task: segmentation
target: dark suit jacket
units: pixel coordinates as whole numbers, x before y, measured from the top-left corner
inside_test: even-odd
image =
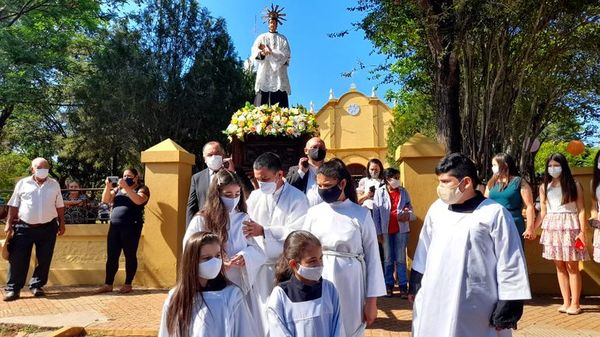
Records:
[[[308,176],[309,172],[306,173],[303,178],[300,178],[300,176],[298,172],[299,166],[296,165],[289,168],[288,175],[287,173],[286,179],[288,183],[306,194],[306,190],[308,181]]]
[[[191,179],[191,183],[188,200],[186,212],[186,226],[188,225],[192,218],[204,205],[206,198],[207,193],[210,183],[210,172],[208,168],[205,169],[193,175]]]
[[[197,212],[202,209],[206,201],[207,194],[210,183],[210,172],[208,168],[205,169],[197,173],[192,176],[186,212],[186,227]],[[244,174],[242,170],[235,170],[242,183],[244,188],[243,188],[246,198],[253,189],[253,186],[248,177]]]

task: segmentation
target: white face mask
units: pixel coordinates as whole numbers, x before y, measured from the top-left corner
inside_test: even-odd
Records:
[[[552,176],[554,178],[559,178],[562,172],[562,167],[558,167],[560,166],[556,167],[548,167],[548,174]]]
[[[401,185],[399,180],[394,178],[391,179],[387,181],[392,189],[396,189],[400,187]]]
[[[373,170],[369,170],[369,171],[371,178],[375,179],[379,178],[379,173],[381,172]]]
[[[459,187],[462,180],[456,186],[452,187],[438,185],[437,189],[437,193],[440,199],[445,203],[449,205],[450,205],[454,204],[458,202],[462,196],[464,192],[460,191]]]
[[[39,168],[41,169],[35,169],[35,173],[34,173],[36,177],[40,179],[44,179],[48,176],[49,172],[49,169],[45,169]]]
[[[499,167],[496,165],[492,165],[492,170],[493,174],[498,174],[499,172]]]
[[[274,194],[277,188],[277,183],[275,182],[259,182],[261,181],[258,182],[261,192],[267,194]]]
[[[317,281],[321,278],[323,269],[323,266],[315,267],[306,267],[299,264],[298,265],[298,269],[297,271],[299,275],[308,280]]]
[[[211,155],[213,156],[206,157],[205,162],[207,166],[207,167],[213,171],[218,171],[223,165],[223,157],[220,155]]]
[[[220,196],[220,198],[228,212],[231,212],[238,204],[240,200],[240,196],[232,198],[223,196]]]
[[[222,259],[214,257],[209,260],[198,264],[198,274],[201,278],[209,280],[216,278],[221,270],[222,264]]]

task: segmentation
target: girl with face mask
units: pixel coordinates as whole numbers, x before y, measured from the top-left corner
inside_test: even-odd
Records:
[[[573,177],[566,159],[562,154],[554,153],[548,157],[543,181],[539,189],[541,211],[536,224],[536,228],[541,224],[543,231],[539,242],[543,245],[542,258],[554,261],[562,297],[564,303],[558,308],[559,312],[574,315],[581,313],[580,302],[580,295],[582,284],[579,268],[579,261],[590,260],[585,245],[586,240],[585,227],[586,222],[582,187]]]
[[[371,210],[373,209],[373,200],[375,189],[380,187],[384,182],[382,178],[383,172],[384,171],[382,163],[379,159],[374,158],[369,160],[367,164],[367,168],[366,177],[364,177],[359,181],[358,186],[356,190],[358,197],[358,203],[363,206]]]
[[[317,172],[318,191],[324,202],[310,208],[306,215],[303,229],[313,233],[323,244],[323,278],[331,281],[339,292],[342,311],[342,323],[347,336],[363,336],[366,325],[373,323],[377,315],[377,297],[386,295],[386,291],[378,248],[374,223],[370,212],[356,203],[356,191],[353,186],[350,174],[341,160],[332,159],[321,166]]]
[[[337,290],[331,282],[322,278],[322,249],[321,244],[315,236],[308,232],[300,230],[290,233],[284,242],[283,253],[277,264],[276,277],[278,284],[273,290],[268,302],[268,317],[270,336],[325,336],[336,337],[347,336],[343,331],[340,316],[340,305]]]
[[[159,331],[159,337],[216,336],[230,337],[245,336],[258,336],[254,328],[253,320],[243,294],[238,287],[229,283],[223,272],[223,252],[219,237],[215,234],[207,232],[198,232],[189,237],[184,249],[176,286],[170,291],[164,304]]]
[[[412,204],[408,192],[400,184],[399,178],[400,172],[394,168],[388,168],[383,171],[384,187],[376,189],[374,200],[373,217],[378,237],[378,241],[381,242],[383,248],[384,274],[387,292],[387,297],[392,297],[394,285],[397,281],[402,299],[406,298],[408,290],[407,268],[406,261],[406,249],[410,230],[409,221],[415,220],[416,218],[412,210]]]
[[[253,237],[245,237],[242,230],[243,222],[249,219],[246,203],[242,189],[242,184],[237,175],[227,170],[221,170],[214,176],[207,193],[207,200],[202,210],[193,217],[186,231],[183,241],[183,247],[195,232],[206,231],[211,232],[217,235],[223,244],[224,252],[223,263],[226,268],[226,277],[238,286],[247,297],[249,306],[253,296],[252,289],[258,269],[265,260],[265,258]]]

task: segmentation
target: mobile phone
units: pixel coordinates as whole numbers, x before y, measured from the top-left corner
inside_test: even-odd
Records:
[[[370,192],[375,192],[376,189],[375,186],[370,186],[369,188]]]
[[[307,160],[302,162],[302,167],[304,168],[308,168],[309,166],[309,164]]]
[[[109,181],[114,184],[118,183],[118,181],[119,177],[117,176],[108,176]]]
[[[224,160],[223,163],[223,168],[228,169],[229,169],[230,164],[229,160]]]

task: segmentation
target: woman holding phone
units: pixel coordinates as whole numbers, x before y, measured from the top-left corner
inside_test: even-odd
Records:
[[[120,288],[119,292],[124,294],[132,291],[132,282],[137,270],[137,251],[143,225],[143,218],[144,208],[150,198],[150,190],[140,180],[138,172],[135,168],[126,168],[123,173],[122,178],[118,179],[116,188],[114,188],[110,176],[105,181],[105,186],[102,196],[102,203],[112,204],[112,211],[110,217],[110,225],[107,238],[107,255],[105,284],[96,290],[96,293],[104,293],[113,291],[114,278],[119,267],[119,259],[122,251],[125,256],[125,263],[126,277],[124,285]]]

